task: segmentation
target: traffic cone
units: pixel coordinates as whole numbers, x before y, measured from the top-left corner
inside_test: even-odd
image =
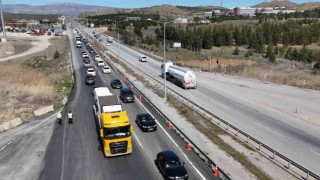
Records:
[[[142,102],[142,96],[140,95],[139,97],[139,101]]]
[[[172,125],[171,122],[168,122],[168,129],[172,129]]]
[[[186,151],[191,151],[192,149],[191,148],[191,144],[189,143],[187,143],[186,149],[188,150]]]
[[[217,165],[216,165],[214,169],[213,175],[216,177],[220,176],[219,175],[219,173]]]

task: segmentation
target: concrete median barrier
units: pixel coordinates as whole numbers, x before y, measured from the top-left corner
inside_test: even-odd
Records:
[[[0,127],[0,132],[2,132],[17,126],[21,124],[22,124],[22,122],[21,118],[18,118],[14,119],[5,123],[1,124]]]
[[[35,116],[40,116],[44,114],[49,112],[54,111],[53,105],[51,105],[37,110],[35,111],[34,112]]]

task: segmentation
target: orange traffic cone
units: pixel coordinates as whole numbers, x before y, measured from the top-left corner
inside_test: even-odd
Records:
[[[186,151],[191,151],[192,149],[191,148],[191,144],[189,143],[187,143],[186,149],[188,150]]]
[[[213,175],[216,177],[220,176],[219,175],[219,173],[217,165],[216,165],[214,169]]]
[[[172,129],[173,126],[172,126],[171,122],[168,122],[168,129]]]

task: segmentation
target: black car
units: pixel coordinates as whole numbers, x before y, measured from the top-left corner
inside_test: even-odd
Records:
[[[169,150],[167,151],[163,151],[157,154],[156,160],[156,164],[162,174],[165,179],[188,179],[188,173],[184,166],[183,167],[184,163],[181,163],[180,160],[177,155],[173,152]]]
[[[88,56],[86,56],[84,57],[83,58],[84,63],[86,61],[90,61],[90,58]]]
[[[93,75],[89,74],[90,75],[86,75],[85,79],[85,83],[88,85],[94,85],[95,83],[95,77]]]
[[[135,100],[134,94],[133,93],[130,88],[124,87],[125,88],[121,88],[120,93],[120,99],[124,102],[134,102]]]
[[[144,114],[138,114],[136,118],[136,123],[141,130],[144,131],[156,131],[157,129],[157,125],[154,119],[151,115],[147,113],[142,113]]]
[[[93,53],[94,51],[94,50],[91,46],[88,50],[89,53]]]
[[[121,89],[123,86],[120,80],[116,79],[114,80],[112,80],[111,84],[110,84],[113,89]]]

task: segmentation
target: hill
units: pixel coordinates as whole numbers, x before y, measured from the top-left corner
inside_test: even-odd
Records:
[[[90,16],[108,14],[121,14],[125,13],[142,14],[158,14],[161,16],[175,16],[173,17],[179,16],[184,17],[198,15],[203,15],[205,11],[209,11],[216,10],[226,11],[227,9],[222,7],[208,6],[202,6],[192,7],[182,6],[162,5],[158,5],[160,6],[155,6],[139,8],[128,9],[120,8],[109,8],[104,10],[98,11],[87,12],[81,13],[80,17],[81,16]]]
[[[29,14],[15,13],[5,12],[4,15],[5,21],[11,20],[14,19],[30,19],[39,20],[39,21],[43,19],[56,20],[62,15],[60,14]]]
[[[287,7],[289,9],[297,10],[299,11],[312,10],[318,7],[320,7],[320,3],[318,2],[310,2],[299,4],[297,4],[288,0],[284,0],[280,1],[279,0],[277,1],[276,0],[269,2],[265,2],[258,4],[252,7]]]
[[[18,13],[31,14],[60,14],[68,16],[76,16],[80,14],[81,12],[90,11],[95,11],[105,9],[109,8],[108,7],[98,6],[87,5],[68,3],[56,3],[54,4],[50,4],[38,6],[34,6],[23,4],[13,4],[3,5],[4,12]]]

